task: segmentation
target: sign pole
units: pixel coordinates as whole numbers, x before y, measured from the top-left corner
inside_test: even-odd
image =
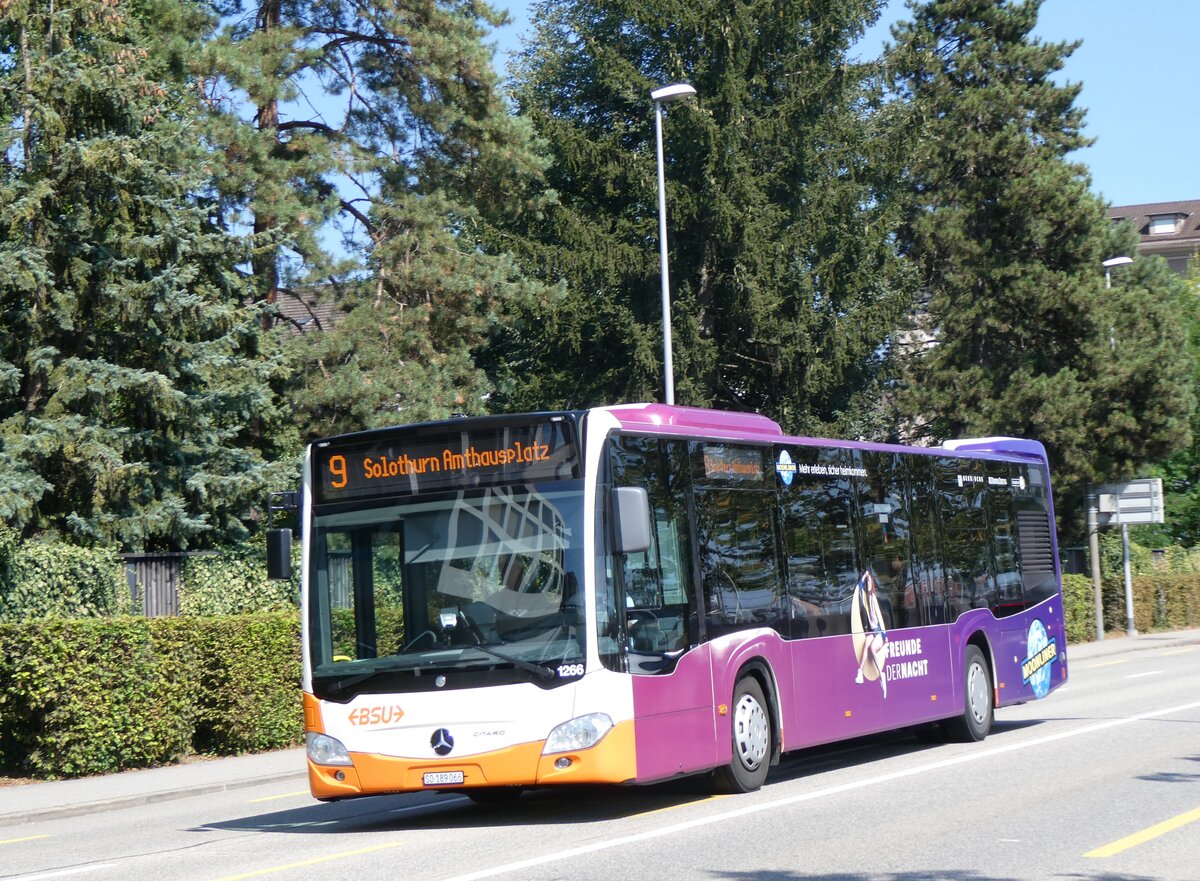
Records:
[[[1097,495],[1089,491],[1087,499],[1087,523],[1089,543],[1089,552],[1094,595],[1096,640],[1103,640],[1105,636],[1099,539],[1098,512],[1097,514],[1098,499]]]
[[[1122,537],[1124,552],[1124,571],[1125,597],[1127,624],[1126,631],[1128,636],[1134,636],[1137,632],[1135,627],[1134,618],[1131,573],[1131,566],[1128,533],[1128,525],[1122,523]]]

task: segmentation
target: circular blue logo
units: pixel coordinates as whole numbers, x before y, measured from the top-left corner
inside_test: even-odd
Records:
[[[1037,698],[1043,698],[1050,692],[1053,662],[1057,656],[1056,640],[1050,638],[1042,621],[1036,619],[1030,624],[1027,635],[1027,656],[1022,665],[1022,675],[1023,683],[1029,685]]]

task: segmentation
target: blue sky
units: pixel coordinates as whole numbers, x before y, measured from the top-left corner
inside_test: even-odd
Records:
[[[1077,103],[1087,110],[1085,133],[1097,142],[1074,156],[1091,169],[1094,190],[1114,205],[1200,199],[1200,175],[1197,148],[1200,143],[1200,118],[1195,61],[1200,45],[1200,0],[1045,0],[1036,33],[1045,41],[1084,41],[1066,63],[1063,77],[1084,86]],[[519,37],[529,31],[529,4],[520,0],[492,0],[494,5],[508,10],[514,24],[496,32],[492,40],[499,46],[498,64],[503,66],[505,55],[519,46]],[[888,35],[887,24],[902,17],[906,11],[901,0],[891,0],[884,20],[864,39],[864,51],[874,51]]]

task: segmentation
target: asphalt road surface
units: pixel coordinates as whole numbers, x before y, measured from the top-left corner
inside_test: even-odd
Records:
[[[416,794],[317,804],[296,783],[276,784],[0,828],[0,879],[85,879],[89,881],[238,881],[249,878],[438,881],[569,879],[573,881],[791,881],[796,878],[829,881],[1041,881],[1059,879],[1200,881],[1200,645],[1147,649],[1072,663],[1070,683],[1041,702],[999,711],[992,735],[982,744],[922,745],[903,733],[788,755],[759,793],[714,798],[700,778],[652,787],[534,792],[507,808],[480,808],[460,795]]]

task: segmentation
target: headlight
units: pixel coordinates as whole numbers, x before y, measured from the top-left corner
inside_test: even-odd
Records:
[[[613,727],[613,720],[605,713],[593,713],[576,718],[557,726],[550,734],[543,749],[543,755],[588,749],[600,741]]]
[[[316,764],[339,766],[351,766],[352,762],[345,746],[338,740],[327,735],[311,732],[307,732],[306,737],[306,751],[309,759]]]

